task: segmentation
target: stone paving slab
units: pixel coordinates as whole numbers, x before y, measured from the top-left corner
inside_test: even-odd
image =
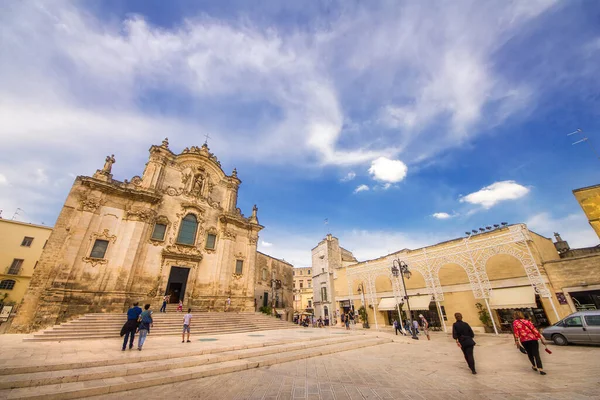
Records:
[[[446,334],[432,334],[432,340],[413,341],[408,338],[394,337],[395,342],[378,346],[293,361],[255,369],[132,391],[98,396],[92,399],[120,399],[127,396],[149,399],[179,398],[186,399],[336,399],[433,399],[487,400],[508,399],[569,399],[579,400],[600,399],[600,348],[585,346],[552,347],[553,355],[542,354],[548,376],[541,376],[531,370],[527,358],[516,350],[510,337],[478,335],[475,353],[478,375],[470,374],[460,350]],[[369,331],[367,338],[375,333]]]

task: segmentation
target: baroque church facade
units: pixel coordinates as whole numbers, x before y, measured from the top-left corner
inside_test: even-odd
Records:
[[[15,332],[27,332],[62,322],[85,313],[98,312],[123,312],[133,302],[147,302],[158,308],[165,293],[173,303],[180,301],[197,311],[223,311],[227,298],[231,298],[231,310],[254,311],[257,300],[255,288],[265,271],[256,271],[258,233],[264,227],[259,224],[256,205],[248,218],[237,208],[238,189],[241,183],[235,168],[230,175],[225,174],[220,163],[207,146],[186,148],[179,154],[173,153],[166,138],[161,145],[153,145],[143,174],[120,182],[112,178],[113,156],[107,156],[105,166],[91,177],[79,176],[74,183],[40,259],[11,330]],[[291,297],[291,281],[283,285],[289,287]]]

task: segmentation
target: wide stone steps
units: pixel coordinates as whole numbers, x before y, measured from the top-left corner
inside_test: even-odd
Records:
[[[0,371],[0,399],[71,399],[124,391],[144,387],[166,384],[234,372],[322,355],[389,343],[392,339],[372,337],[361,335],[345,335],[341,337],[330,337],[309,339],[293,342],[285,341],[234,346],[217,349],[201,349],[186,351],[174,351],[166,356],[162,354],[146,354],[142,352],[136,357],[118,358],[85,362],[24,366],[4,369]]]
[[[87,314],[79,318],[36,333],[22,340],[26,341],[54,341],[109,338],[118,337],[126,318],[124,314]],[[235,333],[279,329],[290,329],[297,328],[297,325],[258,313],[226,313],[213,312],[209,313],[195,313],[192,322],[193,335]],[[150,333],[154,336],[173,335],[181,335],[182,329],[183,313],[156,313],[153,315],[154,323]]]

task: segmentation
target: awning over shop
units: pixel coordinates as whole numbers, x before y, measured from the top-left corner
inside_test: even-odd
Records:
[[[409,299],[409,303],[411,310],[415,311],[416,310],[429,310],[429,304],[430,306],[432,296],[430,295],[419,295],[415,296],[410,296]]]
[[[377,306],[377,310],[382,311],[389,311],[396,310],[396,302],[395,298],[381,298],[379,305]]]
[[[536,307],[535,293],[532,286],[523,286],[519,287],[494,289],[491,292],[490,303],[490,307],[494,309],[523,308]]]

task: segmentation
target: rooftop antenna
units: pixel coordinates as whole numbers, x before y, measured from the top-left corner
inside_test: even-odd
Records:
[[[598,153],[592,145],[588,137],[584,136],[583,138],[572,143],[572,145],[575,145],[586,141],[592,151],[596,157],[596,158],[600,159],[600,155]],[[576,134],[583,133],[582,129],[578,129],[568,134],[567,135],[567,136],[571,136]]]
[[[19,209],[18,207],[13,215],[12,220],[15,220],[16,216],[19,215],[20,215],[19,212],[20,211],[24,212],[24,210],[20,208]]]

